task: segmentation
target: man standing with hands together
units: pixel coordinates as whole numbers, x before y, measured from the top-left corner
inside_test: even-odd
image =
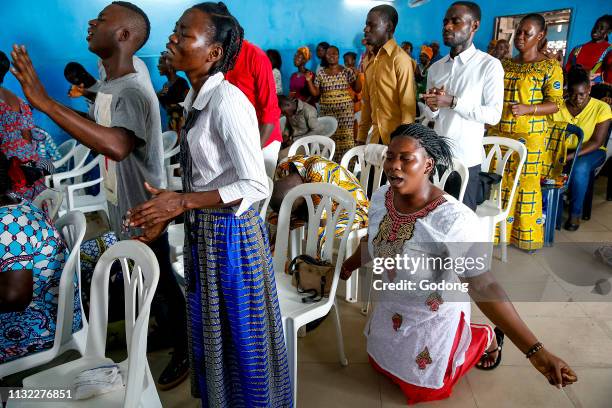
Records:
[[[428,92],[423,96],[427,106],[426,115],[435,120],[435,132],[451,139],[454,157],[462,162],[469,170],[469,179],[463,202],[474,211],[478,192],[484,124],[495,125],[500,121],[503,106],[504,72],[499,60],[475,48],[473,38],[480,25],[481,11],[477,4],[469,1],[457,1],[449,7],[443,21],[443,43],[451,48],[450,54],[431,65],[428,72],[427,86]],[[460,190],[452,181],[451,189]]]

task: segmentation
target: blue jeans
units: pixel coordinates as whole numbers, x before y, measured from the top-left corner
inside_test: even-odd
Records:
[[[572,177],[569,185],[570,203],[570,215],[573,217],[581,217],[583,209],[583,205],[588,187],[591,175],[595,168],[596,168],[604,163],[606,156],[606,152],[600,149],[583,155],[582,155],[575,159],[576,161],[574,165]]]

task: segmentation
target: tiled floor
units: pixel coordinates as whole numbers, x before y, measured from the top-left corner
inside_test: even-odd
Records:
[[[529,254],[510,248],[508,264],[494,260],[493,272],[514,301],[517,309],[532,330],[547,348],[568,362],[578,374],[579,383],[561,390],[552,388],[508,340],[505,345],[502,364],[498,369],[488,372],[473,370],[457,385],[451,399],[426,405],[428,407],[582,407],[612,407],[612,292],[605,293],[605,286],[601,282],[612,282],[612,268],[605,266],[592,256],[593,249],[601,242],[612,243],[612,203],[603,199],[603,183],[598,183],[592,220],[583,224],[577,232],[557,231],[555,246]],[[360,304],[341,303],[342,323],[346,352],[350,366],[342,367],[338,362],[335,345],[335,330],[329,318],[318,328],[299,340],[298,369],[298,405],[302,407],[331,408],[386,408],[406,406],[403,396],[394,384],[376,373],[367,362],[366,345],[362,331],[367,318],[360,314]],[[159,394],[165,408],[187,408],[200,406],[199,401],[190,397],[189,380],[177,388]],[[158,376],[170,359],[167,351],[149,353],[149,361],[154,377]],[[478,322],[488,321],[475,306],[471,321]],[[597,291],[595,287],[598,282],[604,291]]]
[[[603,184],[599,183],[594,201],[592,220],[583,223],[577,232],[557,231],[555,246],[529,254],[510,248],[508,264],[495,260],[493,269],[496,276],[511,298],[522,300],[515,303],[516,308],[532,330],[549,349],[569,363],[579,375],[578,383],[562,390],[551,387],[510,342],[506,342],[502,364],[498,369],[488,372],[473,369],[456,387],[451,399],[424,405],[428,407],[551,407],[612,408],[612,292],[605,295],[593,293],[595,283],[602,279],[612,283],[612,270],[593,258],[592,251],[600,242],[612,243],[612,203],[603,199]],[[338,362],[335,345],[335,329],[329,318],[319,328],[299,340],[298,365],[298,406],[322,408],[386,408],[407,406],[397,386],[374,371],[367,362],[366,344],[362,331],[367,318],[360,314],[360,306],[341,302],[343,335],[349,366],[343,368]],[[160,393],[164,407],[197,407],[199,403],[188,396],[188,385],[183,385],[178,389]],[[472,320],[476,322],[488,321],[478,309],[474,306]],[[164,366],[156,358],[150,355],[153,372]]]

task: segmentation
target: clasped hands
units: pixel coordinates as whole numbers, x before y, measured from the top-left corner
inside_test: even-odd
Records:
[[[150,243],[159,237],[166,228],[170,221],[185,212],[184,199],[183,194],[167,190],[154,188],[145,182],[145,187],[152,195],[152,199],[129,210],[127,214],[130,227],[139,227],[143,228],[143,234],[135,239],[146,243]]]
[[[447,95],[445,91],[445,85],[439,88],[434,87],[428,90],[427,93],[422,95],[424,99],[425,103],[431,110],[435,112],[440,108],[447,108],[451,106],[453,99],[453,95]]]

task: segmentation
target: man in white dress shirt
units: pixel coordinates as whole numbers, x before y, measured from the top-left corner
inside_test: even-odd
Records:
[[[478,192],[484,124],[494,125],[499,122],[503,108],[504,72],[499,60],[475,48],[473,38],[480,25],[481,14],[480,7],[475,3],[467,1],[459,1],[452,4],[447,11],[443,21],[443,43],[451,48],[450,55],[444,57],[429,67],[427,83],[428,92],[424,96],[427,107],[426,114],[435,121],[435,132],[451,139],[454,157],[462,162],[469,170],[469,179],[463,202],[474,211]],[[447,184],[447,190],[459,190],[456,186]]]

